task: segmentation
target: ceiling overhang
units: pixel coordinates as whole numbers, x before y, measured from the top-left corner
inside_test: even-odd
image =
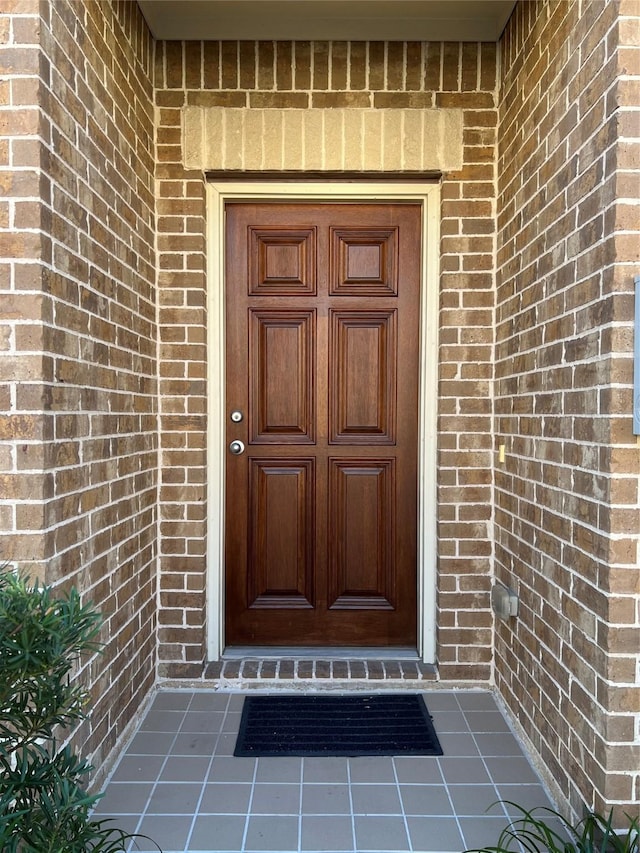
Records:
[[[497,41],[515,5],[515,0],[137,0],[155,38],[161,40],[304,40],[403,41]]]

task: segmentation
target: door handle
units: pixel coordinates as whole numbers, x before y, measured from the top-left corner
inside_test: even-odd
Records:
[[[245,451],[245,446],[243,442],[239,440],[235,440],[230,443],[229,448],[230,452],[234,455],[240,455]]]
[[[234,423],[238,423],[242,422],[243,418],[243,415],[241,411],[235,410],[237,411],[233,411],[230,415],[230,420]]]

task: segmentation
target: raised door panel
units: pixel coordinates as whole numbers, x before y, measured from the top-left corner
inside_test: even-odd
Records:
[[[396,296],[398,292],[398,246],[399,234],[397,226],[390,228],[330,228],[331,260],[330,264],[331,276],[329,291],[331,295],[344,296]]]
[[[315,336],[316,310],[300,311],[249,310],[250,365],[249,407],[251,428],[250,443],[311,444],[315,441]]]
[[[329,436],[331,444],[376,445],[390,445],[396,442],[396,392],[397,368],[396,310],[383,311],[330,311],[331,357],[329,366],[330,414]]]
[[[247,559],[248,579],[248,604],[250,608],[279,608],[290,609],[311,608],[313,604],[314,568],[314,522],[315,464],[313,459],[298,460],[282,459],[254,459],[250,459],[249,482],[251,521]]]
[[[249,292],[250,296],[302,295],[312,295],[316,293],[316,228],[288,229],[261,227],[250,227],[248,231],[249,241],[248,253],[249,265]]]
[[[395,463],[393,459],[382,460],[362,459],[348,460],[330,459],[330,486],[332,497],[329,524],[329,604],[332,609],[379,610],[393,610],[395,605],[394,582],[395,528]]]

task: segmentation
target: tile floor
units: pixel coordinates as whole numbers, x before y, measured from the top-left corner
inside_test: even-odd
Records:
[[[489,691],[423,691],[445,754],[441,757],[283,758],[237,758],[232,756],[244,697],[238,693],[182,690],[160,692],[114,771],[95,815],[114,817],[122,829],[149,835],[167,853],[194,851],[305,853],[325,851],[454,853],[496,842],[499,832],[509,821],[509,807],[495,802],[508,799],[529,807],[550,805],[544,789]],[[129,849],[141,851],[158,850],[140,838]]]

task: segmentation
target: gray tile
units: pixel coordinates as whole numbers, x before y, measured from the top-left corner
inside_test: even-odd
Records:
[[[212,783],[205,786],[198,813],[244,814],[248,813],[252,787],[250,784],[242,783]]]
[[[134,782],[151,781],[155,781],[158,777],[161,771],[165,760],[165,756],[155,755],[124,755],[118,764],[111,778],[112,782],[124,782],[129,781]]]
[[[439,815],[444,816],[453,815],[453,809],[445,787],[432,785],[401,785],[400,790],[404,813],[408,815]]]
[[[510,734],[511,730],[504,716],[498,711],[472,711],[465,712],[465,716],[471,731],[477,733],[491,733],[506,732]]]
[[[442,784],[443,778],[438,761],[434,758],[416,757],[398,757],[394,759],[398,782],[405,783]]]
[[[344,814],[351,814],[351,804],[348,785],[332,784],[314,784],[312,785],[304,785],[302,791],[302,813],[316,815],[323,814],[327,815]]]
[[[486,758],[486,764],[493,780],[496,784],[507,783],[513,784],[528,783],[535,783],[540,780],[525,757],[490,757]]]
[[[186,783],[158,783],[150,798],[146,811],[150,814],[176,814],[194,814],[196,810],[202,790],[202,786],[198,784]]]
[[[499,711],[494,695],[488,691],[460,691],[456,694],[460,707],[465,711]]]
[[[445,781],[449,784],[462,784],[466,783],[487,784],[492,782],[481,758],[467,757],[444,757],[438,759]]]
[[[348,779],[348,759],[341,757],[324,757],[318,758],[310,757],[304,759],[303,768],[303,782],[308,783],[316,782],[319,783],[346,783]]]
[[[460,817],[459,822],[467,848],[483,848],[487,846],[495,846],[498,842],[500,834],[509,821],[504,817],[483,817],[475,816],[473,817]]]
[[[97,813],[92,813],[92,820],[98,822],[104,821],[104,828],[110,828],[119,829],[126,833],[133,834],[136,830],[141,817],[137,814],[125,815],[120,815]]]
[[[213,782],[252,782],[256,771],[257,759],[251,758],[227,756],[216,756],[213,760],[210,771],[208,781]]]
[[[301,834],[301,851],[338,851],[338,853],[346,853],[354,850],[352,817],[333,815],[329,821],[324,816],[310,815],[304,815],[302,819]]]
[[[480,754],[473,736],[469,733],[444,733],[439,735],[439,740],[445,756],[477,756]]]
[[[141,723],[139,730],[145,732],[159,732],[175,734],[179,729],[182,721],[185,715],[185,711],[163,710],[150,710]]]
[[[465,715],[460,711],[435,711],[431,714],[433,721],[434,727],[438,736],[443,733],[452,732],[458,732],[469,733],[469,727]]]
[[[300,783],[302,775],[302,759],[298,757],[267,757],[265,758],[259,758],[256,776],[256,782],[283,782]]]
[[[375,781],[376,783],[395,782],[393,759],[387,756],[381,757],[357,757],[349,759],[349,772],[351,782],[368,782]]]
[[[242,850],[242,844],[245,828],[246,820],[245,816],[211,815],[205,815],[196,817],[188,848],[189,851],[238,851]]]
[[[424,692],[422,695],[429,712],[444,711],[454,711],[458,712],[460,710],[455,693],[446,691],[434,691],[430,692]]]
[[[356,840],[356,849],[362,853],[369,851],[403,851],[409,849],[409,841],[403,818],[398,816],[355,816],[354,821]]]
[[[418,816],[407,816],[407,823],[413,851],[427,853],[460,853],[464,848],[464,843],[456,819],[452,817]]]
[[[473,785],[457,784],[449,786],[449,794],[453,803],[454,810],[457,815],[477,815],[494,816],[504,814],[501,806],[496,804],[500,797],[494,785]]]
[[[229,694],[206,691],[194,692],[192,695],[192,700],[189,706],[189,711],[202,711],[225,712],[230,705],[230,701],[233,697]]]
[[[223,733],[218,736],[215,746],[215,754],[220,755],[233,756],[237,738],[237,734]]]
[[[398,790],[395,785],[383,785],[379,784],[359,785],[351,785],[351,791],[353,806],[353,813],[363,815],[393,815],[402,813],[402,809]]]
[[[160,781],[165,782],[198,782],[202,783],[206,777],[211,763],[211,758],[202,756],[171,756],[167,761],[160,776]]]
[[[300,786],[294,784],[263,783],[255,785],[251,806],[251,814],[292,815],[298,815],[300,811]]]
[[[298,850],[299,821],[297,817],[254,816],[249,819],[244,851],[278,851],[278,853],[285,853]]]
[[[186,733],[176,735],[171,751],[171,755],[189,755],[212,756],[218,739],[218,735],[210,734]]]
[[[162,710],[174,710],[172,711],[186,710],[194,695],[192,691],[186,690],[181,690],[177,691],[161,691],[156,694],[151,706],[151,711]]]
[[[171,850],[184,850],[193,820],[192,816],[176,816],[155,815],[145,817],[141,824],[139,832],[156,842],[157,846],[138,838],[133,849],[137,851],[154,851],[158,853],[158,846],[165,852]]]
[[[521,756],[524,754],[522,749],[515,736],[509,733],[481,733],[474,735],[480,751],[483,756]]]
[[[239,729],[242,713],[234,712],[228,712],[225,717],[222,726],[221,731],[237,736]]]
[[[134,736],[125,754],[166,755],[170,748],[173,741],[173,737],[168,737],[166,733],[150,732],[140,732]]]
[[[225,716],[223,712],[202,712],[188,711],[184,716],[180,729],[180,733],[216,733],[220,732]]]
[[[497,786],[499,798],[504,801],[504,807],[507,813],[515,817],[521,816],[522,812],[509,803],[516,804],[527,810],[552,807],[552,804],[543,786],[540,784],[504,785],[502,784]]]
[[[104,797],[99,800],[96,806],[95,812],[103,814],[138,814],[142,813],[153,788],[151,783],[112,782],[107,786]]]

